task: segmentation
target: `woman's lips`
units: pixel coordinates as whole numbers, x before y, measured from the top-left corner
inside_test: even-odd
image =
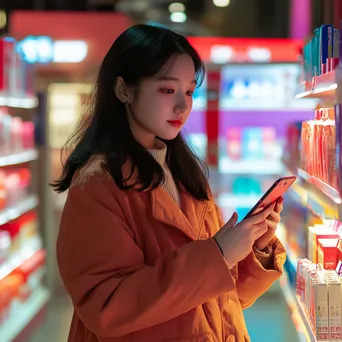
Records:
[[[183,125],[183,121],[179,120],[172,120],[168,121],[169,124],[175,127],[181,127]]]

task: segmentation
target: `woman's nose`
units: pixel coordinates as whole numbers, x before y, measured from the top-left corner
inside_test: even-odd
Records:
[[[174,111],[177,113],[182,113],[187,111],[188,107],[187,101],[186,101],[185,97],[179,97],[177,100],[177,102],[174,108]]]

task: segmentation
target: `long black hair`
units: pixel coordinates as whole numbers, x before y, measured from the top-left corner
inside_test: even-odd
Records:
[[[93,155],[102,155],[105,159],[103,166],[120,188],[125,190],[137,186],[140,190],[153,189],[164,183],[165,176],[161,167],[148,151],[134,138],[129,125],[125,106],[115,95],[114,88],[117,77],[121,76],[128,86],[139,86],[139,82],[144,79],[156,77],[165,67],[170,59],[181,54],[187,54],[193,59],[198,84],[202,83],[205,71],[203,62],[198,54],[185,37],[165,28],[145,25],[136,25],[123,32],[115,41],[103,61],[97,77],[88,114],[83,119],[79,127],[66,144],[64,151],[71,145],[73,149],[63,166],[63,173],[52,185],[55,190],[60,193],[68,189],[76,171],[84,166]],[[167,146],[167,153],[166,160],[176,183],[196,199],[205,201],[210,197],[205,164],[192,152],[180,133],[176,138],[168,141],[163,140]],[[128,185],[122,171],[123,167],[130,159],[133,170],[137,170],[138,178]]]

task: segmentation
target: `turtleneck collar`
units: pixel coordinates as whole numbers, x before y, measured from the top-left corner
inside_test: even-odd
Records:
[[[148,149],[148,150],[158,163],[163,166],[165,163],[167,151],[167,147],[165,143],[158,139],[156,139],[156,143],[154,148],[152,149]]]

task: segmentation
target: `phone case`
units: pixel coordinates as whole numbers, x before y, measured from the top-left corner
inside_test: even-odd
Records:
[[[290,176],[286,177],[283,177],[277,180],[262,197],[257,203],[249,212],[246,216],[245,218],[247,218],[253,215],[257,209],[261,208],[265,208],[269,206],[270,204],[275,203],[278,199],[280,197],[287,191],[296,180],[298,178],[295,176]]]

